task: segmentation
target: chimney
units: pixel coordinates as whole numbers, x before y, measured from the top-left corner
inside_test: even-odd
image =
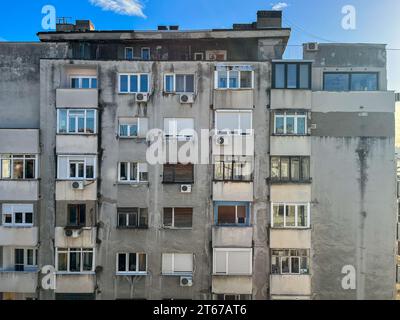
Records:
[[[158,27],[158,31],[167,31],[168,29],[168,27],[163,25],[159,25]]]
[[[258,11],[257,14],[257,29],[278,28],[282,28],[282,11]]]
[[[172,31],[178,31],[179,30],[179,26],[177,25],[171,25],[170,27],[169,25],[169,30]]]

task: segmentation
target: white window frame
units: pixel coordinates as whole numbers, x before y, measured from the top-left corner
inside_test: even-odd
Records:
[[[92,274],[95,272],[96,250],[93,248],[60,248],[56,247],[55,258],[56,272],[59,274]],[[70,249],[77,249],[80,254],[80,271],[78,272],[71,272],[70,269],[70,253],[73,251]],[[83,254],[85,253],[92,253],[92,270],[90,271],[83,271]],[[59,253],[66,253],[67,255],[67,271],[59,271],[59,266],[58,261],[59,257]]]
[[[24,262],[23,266],[25,270],[23,271],[28,273],[30,268],[32,272],[34,270],[38,268],[37,253],[37,248],[27,248],[15,247],[17,248],[13,248],[13,256],[14,268],[16,264],[15,250],[23,250],[24,252]],[[32,265],[28,264],[28,251],[32,251],[33,264]]]
[[[141,60],[146,61],[151,61],[151,48],[149,47],[142,47],[141,50]],[[149,59],[144,59],[144,57],[143,52],[146,50],[148,50],[149,54]]]
[[[194,139],[195,133],[195,122],[194,118],[164,118],[164,138],[168,140],[171,140],[186,141]],[[184,121],[188,120],[192,121],[193,127],[194,128],[186,128],[183,130],[189,134],[186,135],[181,135],[182,131],[178,133],[178,124],[179,120]],[[166,122],[167,120],[169,124],[174,123],[174,133],[173,135],[167,134],[166,129]],[[188,132],[191,130],[193,132]]]
[[[141,181],[140,178],[140,173],[149,173],[148,170],[148,164],[146,163],[132,162],[125,161],[121,161],[118,165],[118,182],[122,184],[132,184],[147,183],[150,181]],[[124,163],[128,164],[127,165],[127,180],[122,180],[121,177],[121,165]],[[136,164],[137,172],[136,171],[137,176],[137,180],[130,180],[131,172],[131,164]],[[141,170],[142,166],[143,167],[145,166],[147,167],[147,171]]]
[[[9,204],[5,203],[3,204],[2,205],[2,223],[4,227],[11,227],[16,228],[21,227],[19,228],[33,227],[34,223],[34,208],[33,204]],[[15,217],[16,213],[22,213],[23,217],[23,222],[21,223],[17,223],[15,222],[16,218]],[[26,214],[31,212],[32,216],[32,223],[26,223]],[[12,223],[6,223],[6,217],[7,215],[11,215],[12,219]],[[11,208],[11,212],[6,211],[7,207]],[[23,208],[24,206],[24,210],[19,209],[19,208]],[[25,208],[29,207],[29,211]]]
[[[197,61],[204,61],[205,54],[203,53],[205,52],[195,52],[194,55],[194,60]],[[199,57],[200,55],[201,59],[197,59],[197,57]]]
[[[310,203],[277,203],[273,202],[275,203],[271,203],[271,227],[274,228],[295,229],[309,229],[311,226],[311,220],[310,222],[311,216],[311,207]],[[277,206],[284,206],[284,226],[282,227],[275,227],[274,224],[274,207]],[[295,226],[287,226],[286,223],[287,214],[286,213],[287,206],[294,206],[295,208]],[[307,219],[307,226],[299,226],[299,208],[300,206],[304,206],[306,207]]]
[[[93,135],[97,134],[97,110],[95,109],[58,109],[57,112],[57,134],[74,135]],[[78,122],[77,118],[75,118],[76,126],[76,132],[70,132],[69,130],[70,118],[70,112],[84,112],[84,132],[79,132],[78,129]],[[87,132],[87,123],[88,115],[87,117],[88,112],[93,112],[94,110],[94,131],[93,133]],[[66,111],[67,113],[66,132],[60,132],[60,112],[62,111]]]
[[[190,227],[176,227],[175,224],[175,209],[181,209],[178,207],[173,207],[169,209],[172,209],[172,226],[166,226],[164,223],[164,209],[166,209],[167,208],[163,208],[163,228],[166,229],[170,229],[185,230],[189,230],[193,229],[193,215],[194,211],[193,208],[182,208],[185,209],[192,209],[192,226]]]
[[[97,76],[91,76],[75,75],[71,75],[70,78],[70,88],[73,89],[83,89],[82,87],[82,83],[83,79],[89,79],[89,88],[84,88],[87,89],[97,89],[98,87],[98,80]],[[78,87],[79,88],[72,88],[72,85],[73,79],[78,79],[79,84]],[[97,85],[96,88],[93,88],[93,80],[96,80]]]
[[[119,122],[118,133],[118,137],[122,139],[133,139],[138,138],[140,137],[141,123],[141,118],[132,118],[132,120],[130,121],[123,121],[124,123]],[[137,135],[131,135],[131,126],[134,126],[132,125],[137,125]],[[121,133],[121,127],[123,126],[127,126],[127,136],[122,136]]]
[[[134,59],[134,48],[132,47],[125,47],[124,54],[125,60],[129,60],[129,61]],[[132,51],[132,59],[128,59],[127,55],[127,51],[130,50]]]
[[[37,180],[38,178],[38,155],[36,154],[18,154],[22,156],[23,157],[18,157],[17,158],[15,154],[0,154],[0,180]],[[15,179],[13,178],[14,174],[14,160],[22,160],[23,162],[23,178],[19,179]],[[26,176],[26,161],[28,160],[35,160],[35,164],[34,173],[35,177],[27,179]],[[10,178],[3,178],[3,160],[10,160]],[[34,156],[32,157],[27,157],[29,156]]]
[[[252,275],[253,271],[253,249],[251,248],[214,248],[213,253],[213,274],[216,275],[247,275]],[[239,273],[241,274],[234,273],[230,273],[229,270],[229,253],[231,253],[232,252],[243,252],[250,253],[249,266],[249,273]],[[223,273],[217,273],[217,265],[216,256],[217,252],[225,252],[226,258],[225,256],[226,263],[225,268],[225,272]]]
[[[274,116],[274,135],[307,135],[308,121],[308,114],[306,111],[302,112],[303,113],[306,113],[302,115],[297,113],[301,113],[301,112],[296,112],[278,111]],[[294,118],[294,133],[287,133],[287,117]],[[277,119],[279,118],[283,118],[284,122],[284,133],[278,133],[277,130]],[[298,119],[302,119],[302,117],[305,121],[305,132],[303,133],[298,133]],[[295,113],[293,114],[287,114],[289,113]]]
[[[253,90],[254,88],[254,81],[255,83],[254,76],[254,70],[250,70],[251,66],[235,65],[231,65],[233,66],[217,66],[215,72],[215,86],[214,86],[216,90]],[[241,73],[244,72],[251,72],[251,87],[249,88],[242,88],[241,79]],[[219,87],[219,72],[227,72],[227,88]],[[238,87],[236,88],[231,88],[230,85],[230,73],[233,72],[238,72]],[[240,70],[240,68],[246,68],[244,67],[249,67],[249,70]],[[223,68],[227,69],[225,70],[217,70]],[[229,70],[232,69],[234,70]]]
[[[122,229],[148,229],[149,221],[149,217],[148,208],[145,208],[134,207],[130,208],[118,208],[117,211],[117,228]],[[137,213],[136,222],[138,226],[137,227],[133,227],[129,226],[129,215],[133,214],[133,212],[129,212],[121,211],[125,209],[137,209]],[[147,225],[146,227],[140,226],[140,220],[144,213],[141,213],[145,210],[146,210],[147,216]],[[121,215],[125,215],[126,223],[124,226],[119,225],[119,216]]]
[[[67,155],[58,155],[57,160],[57,180],[78,181],[87,180],[92,181],[97,179],[97,158],[96,156]],[[73,163],[82,163],[83,161],[84,167],[84,177],[70,177],[70,164]],[[60,177],[60,159],[62,158],[66,158],[67,166],[67,177]],[[87,170],[87,166],[89,162],[93,162],[93,178],[87,178],[86,175]],[[76,174],[78,171],[78,165],[76,168]],[[76,159],[76,158],[80,158],[81,159]]]
[[[137,253],[133,252],[125,253],[127,252],[118,252],[116,256],[116,274],[119,275],[147,275],[148,273],[148,256],[146,253],[140,252]],[[136,254],[136,271],[119,271],[119,255],[125,255],[126,257],[125,266],[125,270],[129,270],[129,255],[132,254]],[[145,255],[146,257],[146,271],[139,271],[139,256],[141,255]]]
[[[218,110],[216,111],[215,112],[215,133],[218,135],[241,136],[252,136],[254,131],[253,126],[253,111],[251,110]],[[218,128],[218,116],[219,114],[223,114],[225,113],[237,113],[239,116],[239,127],[241,127],[241,114],[247,113],[251,115],[251,127],[250,132],[246,131],[247,132],[240,132],[239,134],[239,128],[234,129],[234,131],[231,130],[230,132],[223,130],[225,131],[219,131]],[[223,128],[226,129],[230,129],[228,128]]]
[[[171,265],[172,272],[163,272],[164,267],[162,264],[162,275],[166,276],[170,275],[173,276],[177,276],[193,275],[194,271],[195,263],[195,255],[192,253],[163,253],[162,256],[162,262],[164,258],[164,255],[170,255],[172,256]],[[193,260],[192,261],[192,270],[191,272],[187,271],[188,272],[175,271],[175,256],[177,256],[178,255],[191,255]]]
[[[140,94],[145,94],[150,92],[151,79],[149,73],[118,73],[118,93],[121,94],[137,94],[142,93]],[[147,90],[142,92],[141,89],[141,83],[140,79],[142,75],[146,75],[148,78],[148,86]],[[131,91],[131,76],[137,76],[138,78],[138,91]],[[128,91],[126,92],[121,91],[121,76],[127,76],[128,81],[127,83],[127,87]]]
[[[193,73],[168,73],[164,75],[164,92],[166,93],[187,94],[194,94],[196,91],[196,75]],[[177,87],[176,82],[177,76],[183,76],[185,80],[184,83],[184,87],[185,87],[184,91],[177,91]],[[186,86],[186,77],[188,76],[193,76],[193,92],[188,92]],[[173,77],[173,90],[171,91],[167,91],[167,77]]]
[[[310,250],[308,249],[271,249],[271,267],[272,269],[273,261],[272,257],[276,257],[279,261],[278,260],[279,266],[279,273],[272,273],[272,275],[309,275],[310,273],[311,266],[310,265],[311,261],[310,256]],[[288,258],[289,260],[289,272],[282,272],[282,258]],[[301,258],[303,258],[306,257],[307,259],[307,264],[308,272],[306,273],[302,273],[301,270]],[[306,250],[307,252],[307,256],[291,256],[290,251],[296,251],[301,250]],[[292,259],[297,259],[300,261],[298,262],[299,268],[299,272],[293,272],[292,267]],[[273,251],[289,251],[289,256],[278,256],[272,255]]]

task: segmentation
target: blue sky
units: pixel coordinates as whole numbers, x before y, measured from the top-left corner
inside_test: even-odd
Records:
[[[389,49],[400,49],[400,0],[392,0],[369,1],[365,0],[223,0],[70,0],[20,0],[16,2],[5,0],[1,2],[0,25],[0,40],[13,41],[37,41],[36,32],[41,31],[41,23],[42,17],[41,10],[44,5],[53,5],[57,11],[57,16],[71,17],[72,21],[76,19],[92,19],[97,29],[133,29],[137,30],[154,29],[159,25],[179,24],[182,29],[228,28],[235,22],[251,22],[255,20],[257,10],[270,9],[279,2],[284,3],[284,26],[292,27],[292,37],[285,56],[289,58],[301,58],[301,48],[295,46],[308,41],[326,42],[328,40],[335,42],[368,42],[387,43]],[[388,50],[389,72],[389,89],[400,91],[400,50]],[[353,5],[356,10],[356,30],[343,30],[341,23],[343,16],[341,8],[346,5]],[[103,11],[104,6],[113,10]],[[120,7],[123,3],[131,5]],[[97,2],[97,6],[91,2]]]

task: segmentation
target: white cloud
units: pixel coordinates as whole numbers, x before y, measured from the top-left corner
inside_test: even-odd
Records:
[[[7,40],[1,37],[0,38],[0,42],[7,42]]]
[[[278,2],[280,3],[272,4],[272,10],[274,10],[279,11],[284,9],[288,7],[288,4],[284,2]]]
[[[140,0],[89,0],[91,4],[100,7],[106,11],[112,11],[116,13],[121,15],[136,16],[146,18],[145,14],[143,12],[144,6]]]

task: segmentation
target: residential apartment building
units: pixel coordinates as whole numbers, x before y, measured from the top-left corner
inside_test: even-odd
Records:
[[[181,31],[177,26],[159,27],[157,31],[95,31],[91,22],[79,21],[75,24],[59,24],[55,32],[38,33],[40,44],[0,44],[1,78],[0,156],[1,160],[0,291],[3,299],[213,299],[219,300],[314,299],[393,299],[395,295],[396,196],[394,142],[394,93],[387,91],[385,46],[372,44],[305,44],[303,60],[284,60],[283,56],[290,36],[290,29],[282,27],[280,11],[260,11],[254,24],[234,24],[231,30]],[[199,161],[176,161],[176,149],[188,148],[199,145]],[[149,151],[158,140],[168,152],[168,160],[157,163],[149,162]],[[42,266],[55,266],[56,284],[52,291],[43,289]],[[356,287],[343,285],[347,270],[355,279]],[[153,135],[155,129],[163,130],[161,136]],[[203,139],[201,130],[211,130]]]

